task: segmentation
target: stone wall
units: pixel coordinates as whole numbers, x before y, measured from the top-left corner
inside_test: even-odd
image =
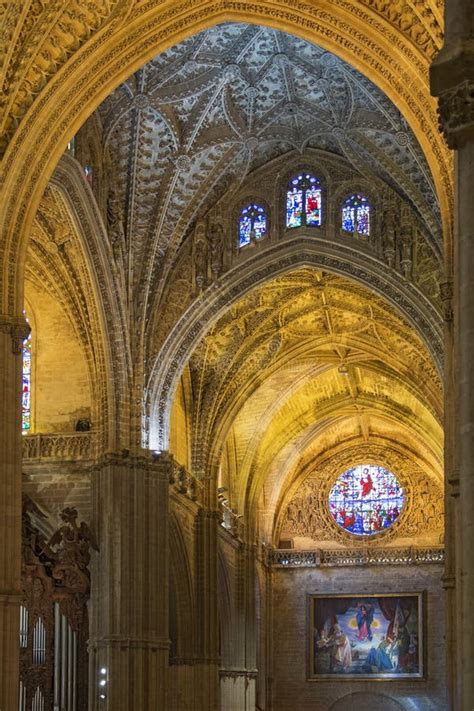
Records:
[[[354,567],[326,569],[273,569],[273,662],[272,683],[273,711],[346,711],[358,709],[366,711],[391,711],[395,709],[410,711],[443,711],[447,708],[444,651],[444,621],[441,579],[442,567],[437,565],[418,566]],[[307,681],[308,613],[308,594],[379,593],[421,591],[426,591],[425,622],[426,680],[355,682],[339,679],[335,682]]]

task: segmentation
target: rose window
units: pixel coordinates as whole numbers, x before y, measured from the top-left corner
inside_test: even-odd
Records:
[[[372,535],[380,533],[389,528],[398,518],[403,507],[405,498],[403,489],[394,474],[383,467],[375,465],[364,464],[353,467],[341,474],[334,484],[329,495],[329,508],[334,521],[342,528],[350,533],[357,535]]]

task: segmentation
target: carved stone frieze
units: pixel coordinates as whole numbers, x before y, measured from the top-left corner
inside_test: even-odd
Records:
[[[280,525],[285,536],[290,535],[298,537],[310,538],[315,541],[335,541],[348,546],[380,546],[390,540],[400,538],[412,538],[415,542],[419,536],[431,538],[434,544],[441,543],[444,529],[444,499],[442,485],[430,478],[406,456],[387,447],[366,444],[334,454],[323,463],[316,466],[317,473],[308,475],[287,505]],[[355,536],[345,531],[335,523],[330,513],[328,500],[330,491],[338,476],[346,469],[358,463],[369,463],[384,465],[395,474],[404,491],[405,502],[399,518],[392,526],[381,533],[367,537]]]

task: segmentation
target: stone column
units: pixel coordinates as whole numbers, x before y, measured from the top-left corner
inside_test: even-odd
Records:
[[[445,516],[445,563],[442,581],[445,592],[445,632],[446,647],[445,654],[449,709],[459,709],[458,697],[457,670],[459,664],[458,655],[458,624],[457,611],[458,607],[456,582],[457,552],[461,544],[458,525],[459,487],[456,440],[455,377],[456,371],[454,359],[453,296],[452,281],[448,280],[440,284],[440,292],[444,307],[445,334],[444,373],[444,424]]]
[[[126,449],[123,454],[106,456],[93,473],[94,519],[98,538],[99,552],[95,555],[92,568],[89,711],[129,711],[135,709],[154,711],[167,708],[168,655],[169,651],[168,624],[168,494],[171,460],[164,454],[154,458],[150,451],[143,450],[140,456],[130,456]]]
[[[236,601],[236,627],[233,631],[233,646],[235,650],[232,670],[226,670],[221,675],[221,696],[226,697],[221,700],[222,708],[226,711],[255,711],[257,669],[256,665],[257,635],[255,586],[256,588],[256,546],[248,543],[241,543],[238,552],[238,565],[236,573],[237,592]]]
[[[219,511],[207,508],[199,510],[196,525],[197,557],[196,561],[197,611],[197,634],[195,664],[196,711],[219,711],[219,637],[218,607],[217,594],[217,562]]]
[[[446,4],[445,46],[431,67],[431,85],[433,94],[439,97],[440,124],[450,147],[457,150],[455,176],[456,198],[454,228],[454,273],[453,284],[454,306],[454,402],[452,411],[455,428],[452,433],[454,470],[446,472],[456,488],[459,476],[458,528],[460,535],[456,537],[456,564],[451,570],[456,588],[456,593],[448,593],[453,605],[456,599],[456,613],[449,613],[458,620],[458,639],[450,637],[449,644],[456,646],[447,650],[448,658],[458,652],[456,669],[451,669],[451,676],[456,675],[456,681],[452,680],[450,708],[471,711],[474,707],[474,575],[474,346],[474,47],[474,17],[471,0],[448,0]],[[450,501],[446,510],[451,519],[453,505]]]
[[[19,671],[19,608],[21,593],[21,433],[22,340],[28,335],[29,329],[23,318],[11,319],[0,316],[0,407],[1,411],[0,444],[0,658],[0,710],[18,709]]]

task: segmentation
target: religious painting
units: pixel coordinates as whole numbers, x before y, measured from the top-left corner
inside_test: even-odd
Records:
[[[309,680],[348,679],[392,679],[423,678],[423,593],[398,593],[377,595],[311,595],[309,601]]]

